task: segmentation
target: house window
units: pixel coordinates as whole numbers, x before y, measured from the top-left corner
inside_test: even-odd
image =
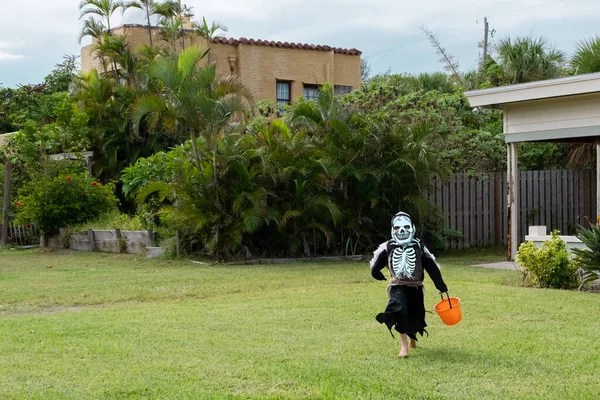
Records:
[[[276,93],[277,103],[280,108],[290,104],[291,100],[291,86],[289,81],[277,81],[276,86]]]
[[[334,85],[334,94],[337,95],[349,94],[352,90],[352,86],[338,85]]]
[[[317,85],[313,85],[305,84],[304,86],[304,90],[303,95],[304,99],[308,101],[316,100],[318,98],[319,92],[319,86]]]

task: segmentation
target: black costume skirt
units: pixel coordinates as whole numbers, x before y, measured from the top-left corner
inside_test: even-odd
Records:
[[[425,329],[427,325],[425,321],[425,310],[424,303],[423,286],[414,287],[406,286],[390,286],[388,289],[389,300],[385,312],[381,313],[376,316],[377,321],[381,323],[385,323],[392,334],[392,327],[401,334],[406,334],[412,339],[417,340],[416,334],[418,333],[423,337],[423,332],[428,333]]]

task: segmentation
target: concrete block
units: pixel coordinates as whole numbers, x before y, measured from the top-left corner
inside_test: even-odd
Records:
[[[545,226],[530,226],[528,227],[529,231],[529,235],[532,236],[546,236],[547,234],[547,227]]]

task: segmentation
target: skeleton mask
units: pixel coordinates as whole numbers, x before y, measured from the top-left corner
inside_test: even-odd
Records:
[[[392,220],[392,227],[391,232],[392,238],[396,243],[400,245],[404,245],[409,243],[413,240],[415,232],[415,228],[409,215],[405,213],[401,212],[395,215]]]

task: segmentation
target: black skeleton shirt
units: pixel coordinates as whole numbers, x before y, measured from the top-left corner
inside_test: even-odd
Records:
[[[387,264],[391,277],[389,286],[409,286],[416,287],[421,286],[424,278],[424,270],[426,271],[434,283],[436,288],[441,292],[447,292],[447,287],[442,278],[440,270],[435,258],[423,244],[418,239],[413,239],[410,243],[403,245],[399,245],[393,240],[382,243],[375,252],[371,264],[371,273],[373,277],[378,280],[387,280],[381,271]]]

